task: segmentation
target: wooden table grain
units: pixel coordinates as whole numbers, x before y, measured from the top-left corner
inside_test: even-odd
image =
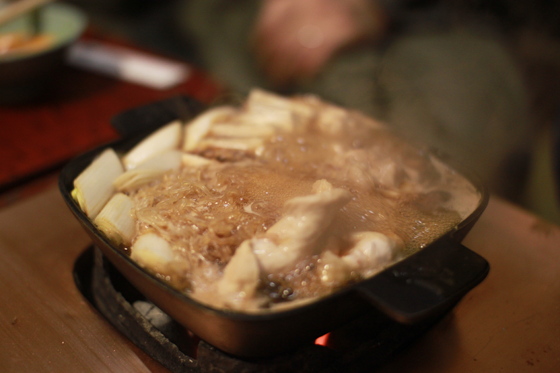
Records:
[[[83,250],[90,245],[90,240],[71,215],[57,189],[51,186],[47,191],[4,209],[0,213],[0,329],[0,371],[5,372],[147,372],[162,373],[167,371],[127,340],[92,308],[75,286],[72,273],[74,262]]]
[[[377,370],[381,372],[444,372],[448,373],[487,372],[560,372],[560,229],[501,199],[492,197],[488,207],[465,241],[467,246],[487,258],[491,266],[490,274],[484,282],[468,294],[451,313],[426,334]],[[91,243],[65,205],[57,189],[53,186],[46,191],[0,211],[0,338],[0,366],[3,372],[160,372],[166,371],[125,339],[85,301],[74,285],[71,272],[75,259]]]

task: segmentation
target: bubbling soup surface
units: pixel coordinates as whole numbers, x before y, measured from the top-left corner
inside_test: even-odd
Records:
[[[279,98],[270,111],[281,112],[271,119],[266,111],[268,103],[256,103],[255,93],[244,106],[211,121],[218,130],[209,132],[189,153],[209,161],[195,166],[185,164],[158,180],[128,192],[134,201],[137,237],[154,233],[171,244],[174,259],[157,274],[199,301],[217,307],[248,311],[259,311],[285,308],[326,295],[345,285],[367,278],[434,241],[452,229],[476,208],[481,196],[468,181],[426,151],[413,147],[370,118],[325,103],[313,97]],[[235,146],[235,141],[242,143],[259,131],[259,126],[273,129],[254,147]],[[223,126],[239,127],[239,135],[222,130]],[[134,258],[134,240],[131,249]]]

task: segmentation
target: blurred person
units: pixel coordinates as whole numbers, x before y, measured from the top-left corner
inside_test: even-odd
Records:
[[[337,52],[361,42],[373,42],[381,38],[387,26],[386,14],[377,2],[366,0],[264,0],[258,14],[253,36],[253,42],[258,64],[272,83],[278,87],[284,87],[290,84],[303,82],[318,74]]]
[[[507,42],[496,23],[474,12],[468,17],[434,1],[424,0],[260,0],[208,0],[185,2],[180,21],[187,33],[194,38],[207,68],[235,91],[245,94],[256,86],[286,94],[313,93],[341,105],[355,108],[384,121],[413,140],[440,149],[476,170],[493,191],[512,198],[519,193],[531,145],[532,129],[530,124],[525,86],[517,65],[506,46]]]

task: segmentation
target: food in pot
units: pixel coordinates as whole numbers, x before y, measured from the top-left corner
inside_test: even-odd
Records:
[[[13,32],[11,33],[0,34],[0,56],[16,54],[31,53],[49,48],[54,43],[54,36],[47,34],[41,34],[30,36],[26,33],[22,32]]]
[[[113,149],[107,149],[75,180],[74,199],[102,232],[141,266],[200,302],[219,308],[256,312],[284,309],[327,295],[346,285],[368,278],[444,235],[474,211],[480,200],[479,192],[468,181],[428,152],[412,146],[395,135],[382,124],[359,113],[326,103],[313,96],[286,98],[255,89],[241,108],[224,106],[211,109],[185,124],[176,121],[165,126],[144,140],[126,154],[117,155]]]

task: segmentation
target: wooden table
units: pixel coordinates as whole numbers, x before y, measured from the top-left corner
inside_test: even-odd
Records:
[[[74,285],[72,274],[73,263],[90,241],[70,214],[56,188],[51,187],[46,191],[23,202],[4,209],[0,214],[0,251],[4,257],[0,264],[0,342],[0,366],[3,372],[165,372],[167,371],[125,339],[102,318],[85,300]]]
[[[498,198],[491,198],[489,206],[464,243],[488,259],[492,267],[488,278],[464,298],[453,312],[407,349],[398,354],[377,371],[384,372],[560,372],[560,228],[546,223],[532,215]],[[167,372],[163,368],[126,340],[86,302],[74,285],[72,271],[74,261],[91,242],[65,205],[57,189],[53,185],[47,191],[0,211],[0,338],[0,365],[2,372]]]

